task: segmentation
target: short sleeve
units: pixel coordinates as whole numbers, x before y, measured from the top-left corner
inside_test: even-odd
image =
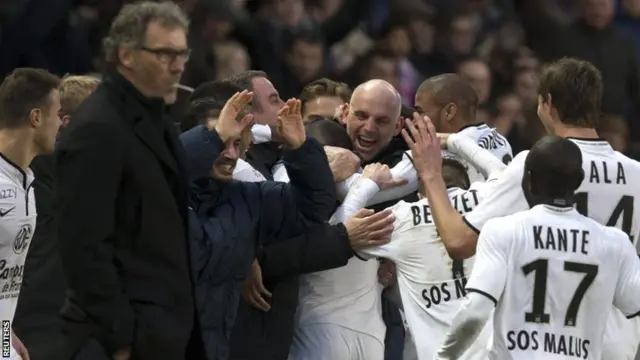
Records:
[[[465,215],[464,220],[475,232],[480,232],[487,221],[493,218],[505,216],[521,211],[530,209],[524,195],[522,188],[522,183],[525,161],[527,152],[521,152],[506,168],[497,178],[488,180],[482,190],[484,194],[480,203],[473,211]]]
[[[470,278],[466,286],[467,292],[475,292],[485,296],[497,304],[497,301],[501,296],[505,286],[507,278],[509,249],[510,249],[509,230],[504,229],[505,225],[504,219],[495,219],[487,222],[480,235],[478,241],[474,265]]]
[[[640,315],[640,304],[637,299],[640,299],[640,261],[637,256],[635,248],[624,233],[619,232],[619,236],[624,239],[619,241],[622,254],[622,258],[620,264],[620,269],[614,295],[614,306],[630,318]]]

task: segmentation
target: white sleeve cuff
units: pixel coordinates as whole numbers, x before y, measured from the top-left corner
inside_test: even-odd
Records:
[[[271,141],[272,137],[271,128],[267,125],[257,124],[253,125],[253,126],[251,130],[254,138],[254,143],[259,144],[259,143],[263,143]]]

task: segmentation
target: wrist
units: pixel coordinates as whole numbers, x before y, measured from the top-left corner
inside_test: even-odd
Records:
[[[224,143],[225,143],[232,137],[227,134],[221,126],[216,125],[213,129],[209,129],[216,132],[220,138],[223,144]]]
[[[296,150],[300,148],[304,143],[304,141],[300,142],[297,141],[292,143],[290,142],[283,142],[282,145],[286,150]]]

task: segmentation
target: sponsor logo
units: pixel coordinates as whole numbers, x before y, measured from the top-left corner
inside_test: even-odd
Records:
[[[3,209],[0,209],[0,217],[4,217],[5,216],[13,210],[15,209],[15,206],[7,210]]]
[[[33,227],[29,224],[24,224],[19,230],[14,241],[13,245],[13,249],[16,254],[20,254],[28,248],[30,240],[32,236],[33,232]]]

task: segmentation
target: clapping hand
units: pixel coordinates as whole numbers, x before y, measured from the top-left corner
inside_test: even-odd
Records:
[[[229,140],[239,138],[244,130],[253,123],[253,114],[247,114],[240,119],[237,118],[247,109],[253,98],[253,93],[246,90],[244,91],[234,94],[226,103],[217,119],[210,119],[207,125],[209,129],[215,129],[223,142],[227,142]]]
[[[406,126],[409,130],[402,129],[402,135],[410,149],[412,154],[414,166],[419,174],[437,175],[441,174],[442,166],[441,139],[439,138],[431,121],[427,116],[420,116],[418,113],[414,113],[413,120],[406,119]]]
[[[362,178],[371,180],[377,184],[380,190],[384,190],[390,188],[406,184],[408,182],[404,179],[393,179],[390,169],[387,165],[383,165],[379,163],[373,163],[368,165],[363,169]]]
[[[361,209],[344,222],[352,249],[357,251],[369,247],[383,245],[389,242],[390,236],[393,231],[395,218],[390,210],[384,210],[374,214],[374,211],[369,209]]]
[[[281,140],[288,149],[294,150],[300,147],[306,140],[306,133],[301,112],[301,102],[296,99],[289,99],[281,109],[278,114],[277,124],[276,128],[277,138]]]

